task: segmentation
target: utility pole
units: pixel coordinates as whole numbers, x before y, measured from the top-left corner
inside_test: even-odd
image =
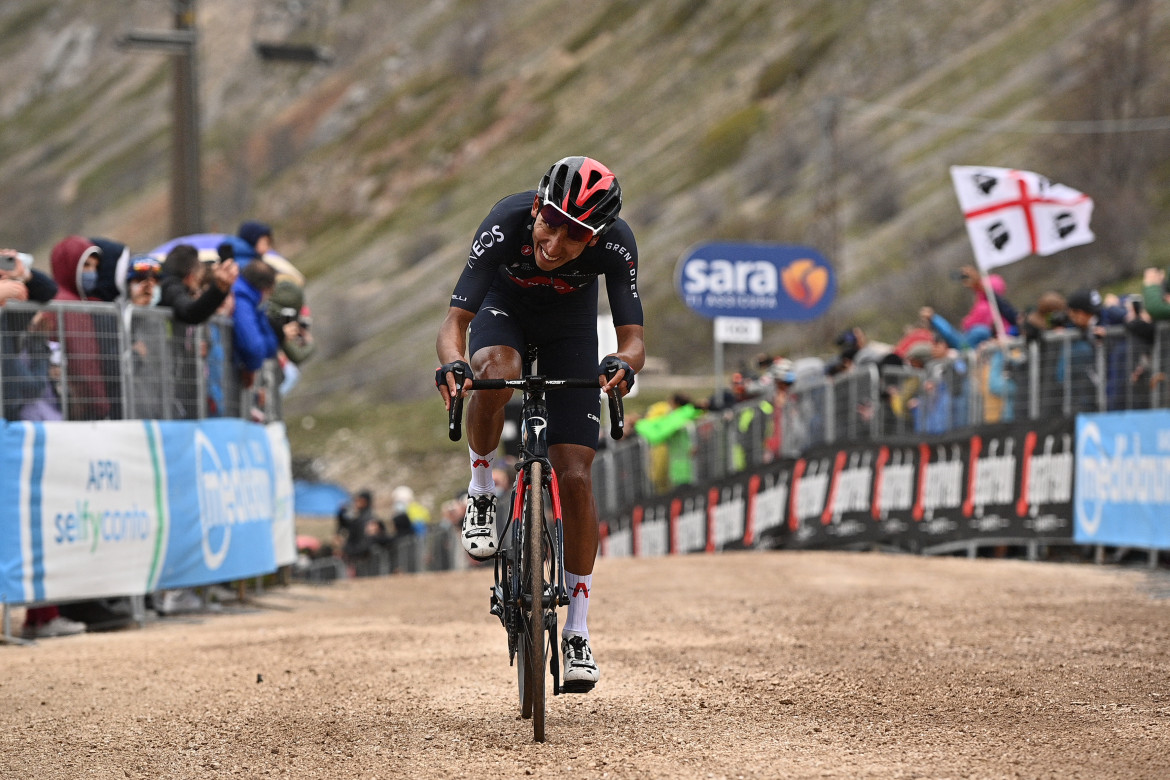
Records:
[[[203,232],[201,186],[201,151],[198,103],[197,54],[197,40],[195,20],[195,0],[174,0],[175,18],[175,32],[190,34],[191,40],[186,53],[173,59],[174,73],[173,93],[175,130],[172,152],[172,234],[178,236]]]
[[[839,100],[834,96],[825,96],[817,107],[817,113],[821,131],[821,180],[815,206],[820,237],[823,242],[823,251],[828,260],[840,268],[840,259],[837,255],[839,241],[837,179],[837,134],[839,119]]]
[[[131,31],[119,41],[119,45],[126,48],[161,52],[173,57],[173,96],[171,188],[171,235],[179,236],[203,232],[201,185],[201,147],[198,109],[197,38],[195,15],[195,0],[171,0],[174,11],[174,31]]]

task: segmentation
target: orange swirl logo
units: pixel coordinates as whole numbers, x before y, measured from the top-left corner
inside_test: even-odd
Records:
[[[791,299],[807,308],[812,308],[823,298],[829,283],[829,270],[817,264],[811,259],[803,258],[796,260],[784,267],[781,273],[781,280],[784,288]]]

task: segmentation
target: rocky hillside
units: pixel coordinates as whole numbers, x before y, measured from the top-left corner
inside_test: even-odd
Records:
[[[709,374],[710,324],[679,304],[673,286],[674,263],[690,244],[718,238],[806,243],[818,247],[836,266],[841,292],[829,316],[810,326],[767,324],[765,348],[804,353],[824,353],[841,327],[859,323],[878,337],[894,338],[924,302],[958,315],[966,301],[947,273],[971,257],[947,171],[953,163],[1034,169],[1095,196],[1097,243],[1048,259],[1033,258],[1004,269],[1013,300],[1024,306],[1043,288],[1130,282],[1141,266],[1169,262],[1170,122],[1135,124],[1129,120],[1170,115],[1170,6],[1150,0],[978,0],[958,6],[926,0],[743,0],[608,0],[589,3],[446,0],[200,0],[196,1],[205,229],[232,231],[243,217],[273,223],[279,249],[307,273],[320,350],[286,407],[304,447],[361,452],[363,463],[400,451],[418,436],[394,409],[429,396],[434,334],[475,226],[499,195],[533,186],[549,162],[568,153],[596,156],[618,172],[626,195],[626,216],[639,238],[650,352],[673,372]],[[146,251],[168,236],[171,64],[165,55],[124,50],[115,43],[131,29],[167,30],[173,23],[170,0],[8,0],[0,6],[0,179],[6,183],[0,243],[33,251],[45,264],[51,244],[68,233],[112,236]],[[261,61],[253,45],[258,39],[307,41],[333,49],[329,65]],[[361,428],[398,441],[385,449],[338,435]]]

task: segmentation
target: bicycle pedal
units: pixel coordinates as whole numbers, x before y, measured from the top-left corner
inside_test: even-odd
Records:
[[[576,681],[562,681],[560,688],[563,693],[588,693],[595,687],[596,683],[591,681],[586,681],[578,680]]]

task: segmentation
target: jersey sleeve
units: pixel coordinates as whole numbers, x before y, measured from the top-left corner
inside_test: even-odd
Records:
[[[519,235],[504,235],[516,230],[515,224],[518,207],[522,217],[522,205],[531,200],[530,193],[520,193],[502,199],[496,203],[480,225],[470,246],[466,262],[451,297],[451,306],[473,312],[477,312],[490,287],[498,275],[501,264],[506,261],[510,245],[518,239]]]
[[[612,255],[605,271],[606,289],[615,328],[625,325],[643,325],[643,312],[637,286],[638,251],[632,231],[624,221],[619,219],[612,229],[602,236],[601,241],[604,249]]]

